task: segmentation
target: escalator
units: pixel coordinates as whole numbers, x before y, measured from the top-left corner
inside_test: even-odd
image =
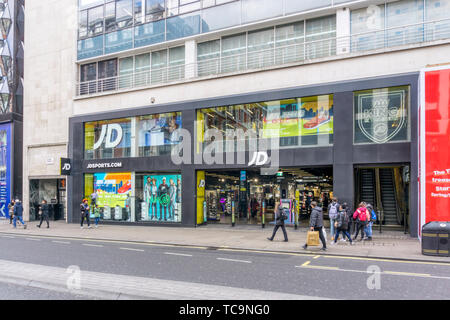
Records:
[[[364,202],[372,204],[377,212],[383,211],[383,225],[398,226],[402,223],[402,219],[401,208],[405,206],[397,201],[402,198],[398,196],[399,192],[396,181],[395,172],[396,168],[362,168],[357,170],[358,193],[356,197],[357,203]]]

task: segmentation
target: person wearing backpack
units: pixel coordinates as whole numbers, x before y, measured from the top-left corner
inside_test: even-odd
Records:
[[[328,213],[330,221],[330,230],[331,238],[332,242],[334,240],[335,230],[335,224],[338,213],[339,207],[340,207],[336,197],[334,197],[333,196],[332,201],[328,206]]]
[[[334,242],[333,240],[332,244],[336,244],[338,238],[340,233],[342,232],[344,237],[346,236],[349,240],[351,246],[353,243],[351,237],[351,236],[348,231],[349,224],[350,220],[349,212],[348,211],[347,205],[345,202],[344,204],[340,206],[337,216],[335,224],[336,229],[336,233],[334,237]]]
[[[278,202],[274,211],[276,215],[276,224],[273,231],[272,237],[266,239],[271,240],[272,242],[278,229],[281,227],[282,231],[283,231],[284,239],[285,242],[288,242],[287,231],[286,233],[285,225],[285,221],[288,217],[288,216],[286,212],[287,208],[282,208],[280,204]]]
[[[364,231],[365,231],[367,237],[366,240],[371,241],[372,239],[372,228],[374,223],[376,222],[377,218],[376,214],[372,206],[373,205],[368,204],[366,207],[368,212],[368,222]]]
[[[356,240],[360,231],[361,231],[361,237],[360,241],[362,241],[364,237],[364,230],[366,226],[367,222],[367,214],[368,212],[365,206],[366,204],[362,201],[359,205],[358,209],[354,212],[353,217],[356,221],[356,233],[353,239],[354,240]]]
[[[326,240],[323,234],[323,215],[322,208],[317,206],[317,202],[313,201],[311,203],[311,208],[312,208],[311,212],[310,223],[310,230],[313,231],[318,231],[319,233],[319,237],[321,241],[323,246],[321,249],[323,251],[327,251],[326,244]],[[306,250],[308,245],[306,244],[301,247]]]

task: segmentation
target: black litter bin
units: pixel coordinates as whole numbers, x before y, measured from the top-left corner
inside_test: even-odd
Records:
[[[437,221],[433,221],[424,225],[422,229],[422,255],[443,256],[450,256],[450,221],[442,222]]]

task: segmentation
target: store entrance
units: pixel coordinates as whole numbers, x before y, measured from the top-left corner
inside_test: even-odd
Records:
[[[332,188],[333,184],[332,167],[299,168],[281,168],[276,175],[261,175],[260,170],[225,170],[205,171],[205,191],[204,204],[205,216],[207,223],[232,224],[234,209],[234,224],[243,224],[256,225],[262,223],[263,215],[265,224],[273,224],[275,219],[274,212],[275,204],[281,202],[283,206],[289,208],[291,214],[286,222],[288,224],[294,224],[296,214],[298,221],[308,218],[310,213],[310,202],[316,201],[326,207],[333,194]]]

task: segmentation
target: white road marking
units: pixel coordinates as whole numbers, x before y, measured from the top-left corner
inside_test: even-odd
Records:
[[[103,245],[89,244],[81,244],[85,246],[98,247],[103,247]]]
[[[134,251],[143,252],[146,250],[140,249],[131,248],[121,247],[120,250],[125,250]]]
[[[13,236],[1,236],[4,238],[16,238]]]
[[[183,256],[192,257],[192,255],[190,254],[172,253],[173,252],[164,252],[164,254],[168,255],[172,255]]]
[[[70,244],[70,242],[64,241],[53,240],[52,242],[55,243],[66,244]]]
[[[42,241],[40,239],[32,238],[26,238],[26,240],[37,241]]]
[[[248,263],[252,263],[251,261],[243,260],[230,259],[224,258],[217,258],[217,260],[228,261],[235,262]]]

